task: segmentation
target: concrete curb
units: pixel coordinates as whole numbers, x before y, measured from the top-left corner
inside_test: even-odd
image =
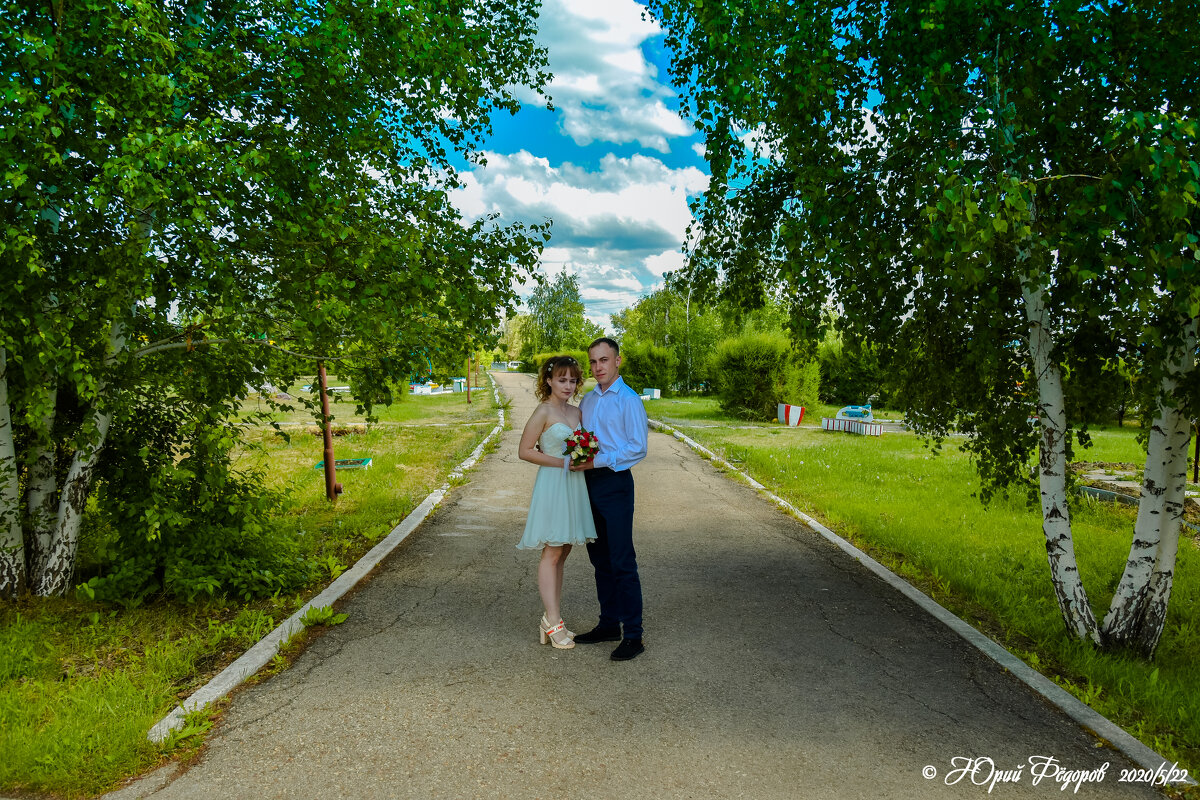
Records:
[[[433,492],[382,540],[349,569],[282,623],[152,727],[147,735],[150,740],[159,743],[184,724],[186,714],[212,704],[232,691],[268,663],[291,638],[304,627],[302,620],[309,609],[329,606],[344,595],[364,578],[423,522],[448,493],[451,484],[447,482]],[[505,428],[505,414],[496,382],[489,373],[498,410],[498,423],[469,456],[450,473],[449,480],[457,480],[479,460],[488,444]]]
[[[779,497],[741,470],[671,426],[652,419],[648,422],[652,428],[673,436],[715,464],[739,476],[760,494],[803,522],[956,633],[1084,728],[1125,755],[1143,769],[1153,771],[1172,767],[1162,756],[1013,655],[1003,647],[980,632],[862,551],[785,500]],[[1196,781],[1189,778],[1179,783],[1196,786]]]
[[[1079,486],[1078,489],[1081,493],[1104,500],[1118,502],[1136,506],[1140,505],[1140,497],[1137,497],[1090,486]],[[1200,526],[1181,519],[1181,525],[1195,532],[1200,532]]]

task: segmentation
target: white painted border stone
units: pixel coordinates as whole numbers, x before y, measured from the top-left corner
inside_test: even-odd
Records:
[[[451,487],[448,481],[433,492],[382,540],[350,568],[278,626],[151,728],[147,738],[160,743],[174,730],[182,727],[186,714],[212,704],[226,695],[266,665],[292,637],[303,628],[302,618],[309,609],[330,606],[363,579],[428,517],[444,498]],[[498,386],[489,373],[498,410],[498,423],[469,456],[450,473],[450,480],[457,480],[478,461],[487,446],[505,427],[505,410],[501,404]]]
[[[774,494],[741,470],[673,427],[652,419],[648,422],[652,428],[670,434],[721,467],[736,474],[762,495],[790,514],[802,521],[887,583],[955,632],[1080,725],[1124,754],[1140,767],[1152,771],[1168,764],[1162,756],[1037,671],[862,551],[785,500]],[[1190,778],[1182,783],[1195,786],[1197,782]]]

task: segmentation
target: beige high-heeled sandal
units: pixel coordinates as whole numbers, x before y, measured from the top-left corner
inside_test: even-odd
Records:
[[[540,639],[540,643],[544,645],[548,643],[557,649],[571,649],[575,647],[575,643],[566,629],[565,622],[560,620],[556,625],[550,626],[539,624]],[[561,634],[561,639],[555,638],[555,634]],[[543,616],[543,623],[546,621]]]
[[[551,626],[544,612],[540,621],[540,625],[543,630],[548,630]],[[567,636],[574,640],[575,632],[568,630],[566,632]]]

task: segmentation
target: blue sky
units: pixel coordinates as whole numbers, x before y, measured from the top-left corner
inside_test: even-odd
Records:
[[[610,329],[609,315],[626,307],[661,284],[663,273],[683,266],[681,248],[690,216],[687,201],[707,188],[708,174],[700,136],[678,114],[678,94],[670,85],[663,33],[653,21],[642,18],[643,6],[632,0],[543,0],[538,39],[547,47],[553,79],[548,88],[556,109],[551,113],[533,93],[523,96],[524,106],[516,116],[495,118],[495,135],[483,145],[489,163],[462,171],[464,187],[454,193],[454,201],[468,218],[496,212],[504,222],[553,220],[552,237],[543,254],[542,272],[550,278],[565,270],[577,274],[588,318]]]

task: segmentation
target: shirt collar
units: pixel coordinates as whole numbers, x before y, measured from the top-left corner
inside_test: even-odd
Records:
[[[616,388],[618,384],[623,384],[623,377],[619,375],[610,385],[607,390],[602,390],[598,383],[593,389],[593,392],[599,396],[607,394],[611,392]]]

